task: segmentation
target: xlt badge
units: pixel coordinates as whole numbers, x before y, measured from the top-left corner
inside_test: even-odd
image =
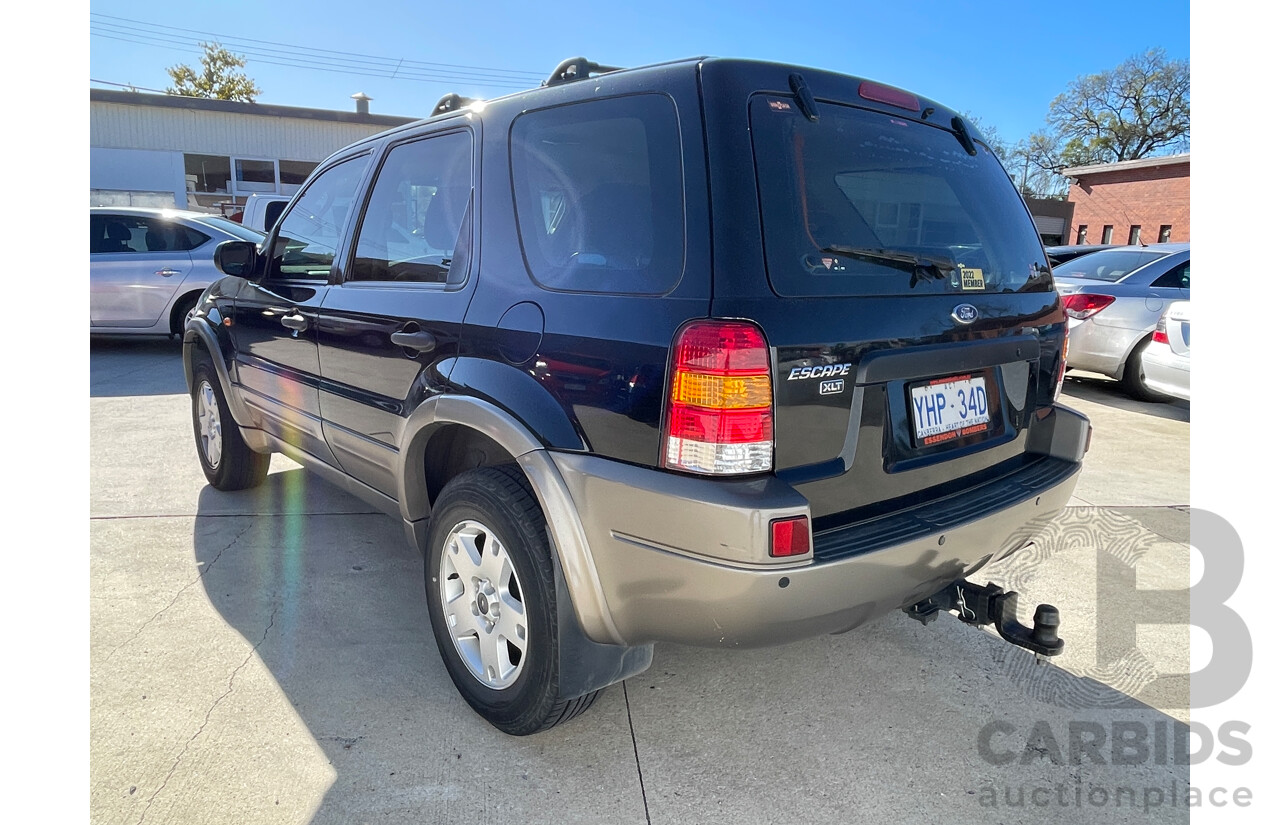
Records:
[[[834,380],[825,380],[820,383],[820,395],[824,395],[837,394],[843,392],[844,386],[844,379],[836,379]]]

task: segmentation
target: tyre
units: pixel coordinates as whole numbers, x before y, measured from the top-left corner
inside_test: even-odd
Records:
[[[217,489],[227,491],[246,489],[258,486],[266,478],[271,456],[255,452],[248,447],[231,415],[221,386],[212,364],[204,360],[197,363],[193,371],[192,414],[195,439],[200,462],[208,482]]]
[[[434,505],[425,568],[425,583],[432,628],[444,665],[460,694],[477,713],[503,732],[519,736],[538,732],[577,716],[592,705],[599,691],[568,699],[560,697],[559,659],[561,641],[558,637],[554,575],[544,516],[522,472],[514,465],[481,467],[458,475],[446,485]]]
[[[193,293],[182,298],[174,304],[170,319],[171,331],[171,336],[180,340],[183,336],[187,319],[196,306],[201,293]]]
[[[1124,372],[1121,380],[1121,384],[1126,393],[1136,400],[1154,402],[1170,401],[1170,397],[1154,391],[1148,388],[1145,383],[1143,366],[1141,356],[1143,351],[1151,340],[1149,336],[1137,344],[1134,348],[1125,364]]]

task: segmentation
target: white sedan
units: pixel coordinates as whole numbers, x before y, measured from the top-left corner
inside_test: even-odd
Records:
[[[1191,301],[1173,302],[1162,316],[1150,341],[1142,352],[1143,383],[1150,392],[1186,400],[1190,400],[1190,329]]]

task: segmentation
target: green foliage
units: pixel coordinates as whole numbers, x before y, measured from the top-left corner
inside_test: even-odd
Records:
[[[1189,149],[1190,119],[1190,68],[1187,60],[1167,60],[1163,49],[1153,49],[1125,61],[1113,70],[1079,77],[1052,102],[1047,120],[1057,144],[1060,164],[1074,166],[1125,161],[1161,154],[1162,150],[1177,151]]]
[[[166,90],[168,94],[213,99],[253,102],[262,91],[248,76],[238,70],[246,65],[245,59],[228,51],[217,43],[201,43],[203,53],[199,72],[184,63],[166,69],[174,83]]]

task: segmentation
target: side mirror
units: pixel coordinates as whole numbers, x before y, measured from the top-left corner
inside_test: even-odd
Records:
[[[249,278],[253,276],[258,259],[258,252],[255,244],[247,241],[224,241],[215,248],[213,259],[214,264],[218,270],[227,275]]]

